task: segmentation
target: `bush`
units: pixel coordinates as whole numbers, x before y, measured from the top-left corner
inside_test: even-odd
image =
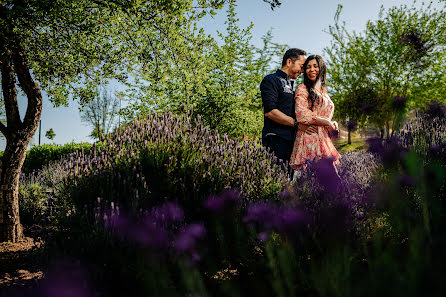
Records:
[[[153,114],[144,119],[137,120],[103,139],[100,148],[95,144],[90,151],[78,150],[60,161],[47,166],[36,174],[36,178],[51,188],[56,187],[55,194],[60,201],[69,197],[78,208],[96,203],[99,196],[104,205],[111,202],[117,203],[127,211],[135,212],[139,209],[159,204],[169,200],[178,201],[188,212],[195,213],[196,205],[201,205],[203,200],[211,194],[218,193],[228,188],[236,188],[249,200],[267,199],[277,197],[283,187],[288,184],[288,178],[284,170],[275,163],[276,159],[262,147],[250,142],[239,140],[235,141],[219,134],[202,125],[199,120],[191,120],[188,115],[176,116],[169,114]]]
[[[446,142],[446,118],[444,115],[445,106],[432,103],[427,111],[425,113],[416,110],[415,117],[408,120],[399,132],[397,136],[401,141],[402,145],[406,148],[413,150],[422,155],[426,156],[429,152],[431,150],[445,149]]]
[[[292,188],[283,170],[275,165],[273,156],[253,143],[231,140],[212,131],[184,115],[180,117],[153,114],[146,119],[133,122],[103,140],[103,146],[86,152],[79,151],[45,167],[29,181],[52,187],[60,201],[68,197],[77,207],[61,224],[61,232],[48,246],[76,258],[88,271],[79,282],[70,285],[94,284],[108,296],[197,296],[353,296],[400,295],[419,296],[426,286],[435,294],[443,291],[445,248],[444,236],[446,211],[445,194],[446,167],[442,155],[428,153],[424,155],[402,148],[401,141],[373,139],[369,142],[372,152],[353,152],[344,154],[338,169],[338,180],[330,159],[312,163]]]
[[[19,190],[19,195],[20,217],[22,223],[26,225],[37,224],[41,222],[47,210],[48,206],[47,195],[39,184],[35,183],[31,183],[24,185],[20,185]]]
[[[33,146],[30,150],[27,151],[27,155],[21,172],[29,173],[35,170],[41,169],[45,165],[50,163],[50,161],[56,161],[62,159],[62,157],[67,155],[75,151],[89,151],[93,144],[85,142],[83,143],[69,143],[64,145],[50,144],[45,144],[37,146]]]

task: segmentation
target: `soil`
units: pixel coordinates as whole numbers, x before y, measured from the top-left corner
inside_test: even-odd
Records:
[[[25,237],[23,241],[16,243],[5,242],[0,244],[0,296],[8,296],[7,293],[13,291],[14,289],[31,288],[36,286],[38,280],[43,278],[44,275],[43,270],[44,265],[43,246],[43,241],[35,230],[25,230],[25,234],[31,235],[33,238],[29,237]]]

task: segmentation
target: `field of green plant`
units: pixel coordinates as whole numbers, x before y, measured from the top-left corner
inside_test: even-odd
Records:
[[[444,290],[446,247],[445,235],[446,125],[444,114],[435,116],[421,112],[405,125],[397,137],[386,139],[367,139],[368,150],[343,153],[338,179],[328,160],[312,163],[307,171],[293,182],[289,180],[283,168],[277,165],[272,154],[256,144],[240,140],[235,141],[206,127],[188,113],[178,115],[153,113],[119,129],[88,150],[79,150],[30,174],[22,174],[20,197],[22,222],[26,225],[39,224],[56,231],[50,241],[43,243],[49,259],[46,276],[33,291],[33,296],[55,296],[48,292],[76,292],[76,296],[400,296],[417,296],[429,292],[431,296],[439,296]]]

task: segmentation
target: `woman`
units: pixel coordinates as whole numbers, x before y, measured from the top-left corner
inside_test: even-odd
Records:
[[[331,120],[334,112],[334,105],[327,93],[325,81],[326,79],[326,65],[322,57],[318,55],[311,55],[306,60],[303,67],[304,73],[304,84],[299,85],[296,89],[295,98],[295,106],[296,120],[301,123],[318,126],[318,133],[308,134],[302,131],[298,131],[294,144],[290,164],[294,170],[303,171],[306,167],[308,161],[317,160],[327,157],[333,157],[335,166],[339,165],[340,156],[331,141],[329,135],[329,131],[334,130],[338,130],[338,124]]]

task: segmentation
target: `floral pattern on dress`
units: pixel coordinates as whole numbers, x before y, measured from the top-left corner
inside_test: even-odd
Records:
[[[306,134],[302,131],[298,131],[296,137],[290,161],[290,164],[294,170],[305,170],[308,161],[318,160],[327,157],[333,157],[334,161],[334,165],[338,166],[341,157],[334,146],[329,136],[327,128],[322,126],[318,126],[318,133]],[[311,125],[315,123],[316,117],[324,117],[330,120],[332,119],[334,111],[334,104],[326,92],[315,101],[313,108],[314,109],[310,111],[311,103],[309,99],[309,94],[305,85],[301,84],[296,88],[295,101],[295,106],[296,120],[300,123]]]

